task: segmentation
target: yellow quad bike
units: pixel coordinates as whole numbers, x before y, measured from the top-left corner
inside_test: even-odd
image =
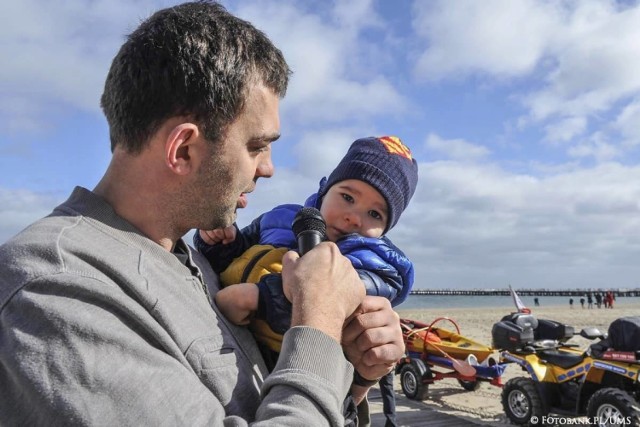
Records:
[[[640,427],[640,317],[617,318],[610,326],[608,336],[594,328],[587,328],[580,331],[581,336],[590,340],[601,339],[582,351],[578,346],[565,342],[575,335],[573,327],[523,313],[513,313],[492,326],[492,346],[500,351],[500,362],[518,364],[528,375],[510,379],[505,385],[501,394],[502,404],[506,415],[513,424],[519,425],[538,426],[547,423],[553,424],[553,416],[572,417],[587,416],[586,420],[576,420],[590,425],[603,426],[619,425]]]

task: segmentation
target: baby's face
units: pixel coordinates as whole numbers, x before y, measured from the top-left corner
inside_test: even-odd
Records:
[[[374,187],[362,181],[354,179],[349,179],[334,184],[324,196],[320,210],[326,223],[326,233],[329,240],[334,242],[347,234],[356,233],[366,237],[381,237],[388,220],[388,211],[386,201]]]

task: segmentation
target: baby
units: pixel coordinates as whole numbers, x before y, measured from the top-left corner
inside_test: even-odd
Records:
[[[360,277],[367,294],[387,297],[394,307],[404,301],[413,285],[414,272],[412,263],[385,235],[397,222],[414,194],[418,178],[418,166],[409,149],[396,136],[361,138],[353,142],[345,156],[329,176],[321,180],[319,190],[307,199],[304,206],[319,209],[326,223],[326,239],[336,243],[342,254],[350,260]],[[215,295],[215,302],[223,314],[235,324],[250,324],[258,342],[267,345],[270,351],[262,349],[268,364],[273,366],[280,348],[281,336],[290,326],[291,305],[284,295],[280,273],[282,256],[286,251],[297,248],[296,237],[291,228],[292,221],[303,206],[285,203],[262,215],[240,231],[236,224],[225,229],[201,230],[194,236],[194,244],[207,258],[215,271],[219,273],[224,287]]]

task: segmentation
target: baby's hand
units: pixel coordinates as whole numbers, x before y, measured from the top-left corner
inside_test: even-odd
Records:
[[[210,230],[199,230],[200,237],[202,238],[204,242],[210,245],[221,243],[223,244],[227,244],[234,241],[236,237],[236,228],[234,224],[225,228],[221,228]]]
[[[228,286],[218,291],[214,298],[216,304],[224,316],[236,325],[245,325],[249,323],[252,315],[258,308],[259,291],[257,285],[253,283],[241,283]]]

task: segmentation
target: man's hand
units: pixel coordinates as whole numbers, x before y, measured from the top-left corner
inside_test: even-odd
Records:
[[[236,229],[235,224],[227,227],[210,230],[199,230],[199,234],[205,243],[211,245],[220,243],[227,244],[234,241],[236,237]]]
[[[234,285],[228,286],[217,292],[214,298],[216,304],[224,316],[233,323],[237,325],[245,325],[249,323],[251,316],[258,308],[259,291],[257,285],[253,283],[240,283]]]
[[[290,251],[284,255],[282,276],[285,295],[292,302],[292,313],[291,326],[305,325],[319,329],[340,342],[345,321],[361,303],[365,295],[365,289],[350,261],[341,254],[337,246],[331,242],[323,242],[301,257],[296,252]]]
[[[366,296],[362,303],[349,318],[343,331],[342,344],[348,359],[354,366],[355,370],[365,379],[374,380],[382,377],[392,370],[395,364],[404,353],[404,343],[398,314],[392,308],[390,303],[386,298],[374,296]]]

